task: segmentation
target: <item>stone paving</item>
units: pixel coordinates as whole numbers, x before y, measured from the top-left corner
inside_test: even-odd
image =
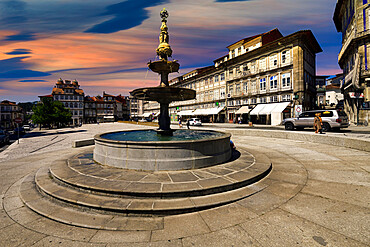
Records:
[[[47,131],[42,135],[22,139],[20,145],[14,144],[7,150],[0,154],[0,202],[2,206],[0,210],[0,246],[368,246],[370,242],[369,187],[370,156],[368,152],[330,145],[282,139],[237,135],[232,138],[238,148],[244,148],[252,152],[262,152],[272,161],[273,169],[271,174],[256,185],[266,188],[260,192],[231,204],[198,212],[163,217],[157,229],[136,231],[134,219],[128,223],[124,231],[114,231],[90,229],[59,223],[41,216],[25,207],[19,196],[18,189],[23,178],[43,167],[48,167],[58,160],[89,150],[89,147],[71,149],[71,140],[90,138],[96,133],[112,130],[137,128],[137,126],[121,124],[99,124],[69,130]]]

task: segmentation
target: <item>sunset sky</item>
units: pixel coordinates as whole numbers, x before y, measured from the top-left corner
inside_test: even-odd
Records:
[[[159,85],[158,75],[147,70],[147,61],[156,59],[155,49],[158,45],[160,22],[159,12],[165,7],[169,12],[168,24],[173,58],[180,61],[180,72],[172,75],[171,79],[195,68],[211,65],[215,59],[227,54],[227,46],[243,38],[261,33],[277,28],[285,36],[300,30],[311,29],[324,52],[317,54],[317,75],[333,75],[341,72],[337,62],[337,55],[341,46],[341,34],[336,32],[332,18],[336,1],[332,0],[195,0],[91,0],[87,1],[75,0],[0,0],[0,101],[5,99],[18,102],[36,101],[39,95],[50,94],[57,79],[77,79],[86,95],[101,95],[103,91],[116,95],[126,95],[134,88]]]

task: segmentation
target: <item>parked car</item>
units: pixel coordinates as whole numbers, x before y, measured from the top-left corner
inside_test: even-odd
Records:
[[[0,130],[0,143],[1,145],[9,143],[9,135],[6,131],[2,130]]]
[[[200,119],[198,118],[192,118],[187,121],[189,121],[189,125],[194,126],[194,125],[201,126],[202,124]]]
[[[293,130],[294,128],[298,129],[302,129],[306,127],[313,127],[314,119],[316,113],[320,113],[321,115],[323,126],[323,131],[329,131],[333,129],[338,130],[341,128],[345,128],[349,127],[348,117],[345,112],[338,110],[316,110],[312,111],[307,111],[302,113],[296,118],[290,118],[284,119],[282,123],[285,127],[286,130]]]
[[[24,130],[26,131],[30,131],[31,129],[30,125],[23,125]]]
[[[22,127],[17,127],[19,128],[15,128],[13,132],[15,132],[13,133],[17,135],[19,130],[19,134],[24,134],[25,133],[25,129]]]

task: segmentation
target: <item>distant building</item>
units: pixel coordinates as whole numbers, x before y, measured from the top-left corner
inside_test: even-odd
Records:
[[[316,74],[316,54],[323,51],[310,30],[299,31],[284,37],[277,28],[271,31],[246,38],[229,45],[227,54],[215,60],[213,66],[196,69],[170,81],[170,85],[188,88],[196,90],[197,96],[194,100],[170,103],[170,113],[173,121],[181,117],[188,118],[194,116],[201,117],[203,121],[226,122],[247,121],[249,116],[253,123],[269,124],[278,125],[283,118],[293,115],[296,107],[304,111],[315,108],[316,94],[315,82]],[[150,102],[144,112],[159,112],[159,107],[156,102]]]
[[[76,79],[72,81],[68,80],[63,81],[61,78],[56,82],[56,86],[53,88],[52,93],[53,100],[62,102],[65,107],[71,111],[72,115],[72,124],[77,125],[82,124],[83,120],[84,102],[84,92],[81,88]]]
[[[20,118],[24,121],[24,115],[23,117],[22,109],[14,102],[6,100],[3,100],[0,104],[0,127],[4,129],[13,129],[16,127],[15,118]]]
[[[129,118],[132,119],[136,119],[143,115],[144,111],[143,106],[143,101],[141,100],[139,100],[130,96],[129,99]]]
[[[115,97],[115,101],[114,114],[117,120],[128,120],[129,118],[128,98],[128,96],[125,96],[119,95]]]
[[[84,123],[96,123],[97,121],[97,103],[95,98],[94,97],[86,96],[84,98]]]
[[[370,0],[338,0],[336,4],[335,10],[333,18],[337,31],[342,33],[342,47],[339,53],[338,58],[339,66],[343,69],[344,79],[341,85],[341,89],[344,95],[344,109],[349,116],[351,123],[369,123],[370,97],[370,71],[369,67],[370,59]]]
[[[325,95],[326,89],[325,90],[326,84],[326,79],[330,76],[316,76],[315,80],[316,92],[316,106],[319,108],[323,108],[326,103]]]

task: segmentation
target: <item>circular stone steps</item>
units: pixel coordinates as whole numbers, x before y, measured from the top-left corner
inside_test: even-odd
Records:
[[[116,230],[123,226],[110,223],[113,219],[117,221],[127,218],[134,220],[138,218],[162,218],[152,216],[163,216],[193,212],[216,207],[237,201],[263,190],[257,186],[250,186],[265,177],[271,172],[272,166],[267,157],[259,154],[255,157],[244,150],[234,153],[234,160],[224,164],[200,169],[183,171],[153,172],[137,171],[106,167],[93,163],[89,153],[83,153],[66,161],[58,162],[47,168],[40,168],[35,175],[31,175],[24,180],[21,185],[20,194],[23,201],[30,209],[44,216],[57,221],[73,225],[99,229]],[[148,220],[147,225],[156,225],[153,220]],[[90,220],[85,219],[88,216]]]

